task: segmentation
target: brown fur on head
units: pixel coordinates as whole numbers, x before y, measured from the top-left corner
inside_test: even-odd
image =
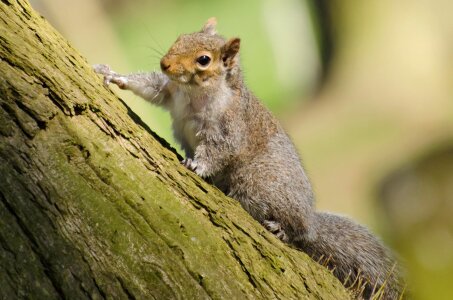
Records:
[[[160,61],[162,71],[174,81],[185,84],[191,84],[204,87],[209,86],[221,78],[225,78],[230,71],[238,65],[238,54],[240,46],[240,38],[233,38],[227,41],[222,37],[216,33],[216,18],[210,18],[204,25],[200,32],[188,34],[184,34],[178,37],[167,53]]]

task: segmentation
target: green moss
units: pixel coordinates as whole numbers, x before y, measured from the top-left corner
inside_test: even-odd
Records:
[[[20,275],[23,281],[7,280],[8,291],[32,291],[33,279],[46,274],[40,282],[44,287],[41,294],[80,298],[148,298],[157,294],[162,299],[179,298],[201,299],[286,298],[308,297],[327,299],[347,298],[346,292],[335,278],[301,252],[290,249],[265,230],[241,208],[239,204],[182,167],[177,156],[154,137],[111,92],[103,87],[101,80],[91,70],[82,57],[41,18],[33,13],[25,2],[19,1],[7,6],[1,3],[0,20],[9,26],[0,27],[0,54],[8,63],[0,63],[1,74],[8,74],[9,85],[0,85],[0,96],[15,92],[20,97],[5,97],[1,110],[2,124],[10,124],[12,133],[0,136],[0,157],[6,180],[0,184],[0,213],[14,221],[8,229],[13,230],[18,240],[8,239],[11,253],[18,253],[22,242],[31,252],[33,259],[24,263]],[[35,131],[32,136],[18,126],[17,115],[3,110],[7,106],[16,109],[20,108]],[[0,266],[12,273],[15,268],[0,258]],[[5,227],[0,227],[0,238],[6,236]]]

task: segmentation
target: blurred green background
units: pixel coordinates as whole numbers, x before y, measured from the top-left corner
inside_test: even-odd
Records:
[[[44,16],[92,63],[107,63],[117,72],[126,73],[159,69],[159,60],[179,34],[198,31],[207,18],[214,16],[218,19],[218,31],[226,37],[238,36],[242,39],[241,58],[247,84],[282,121],[298,148],[315,189],[318,209],[349,215],[369,227],[397,252],[406,265],[409,288],[414,299],[453,299],[453,2],[445,0],[390,1],[386,0],[352,1],[303,0],[195,1],[172,0],[166,1],[89,0],[69,1],[32,0],[32,5]],[[131,93],[115,90],[132,109],[160,135],[177,147],[172,139],[168,114],[149,105]]]

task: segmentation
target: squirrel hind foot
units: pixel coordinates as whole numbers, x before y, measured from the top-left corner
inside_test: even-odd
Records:
[[[283,242],[287,242],[289,241],[288,237],[282,227],[280,223],[275,221],[265,220],[263,223],[263,225],[266,229],[272,233]]]

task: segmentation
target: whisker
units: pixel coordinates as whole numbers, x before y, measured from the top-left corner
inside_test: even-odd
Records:
[[[142,47],[152,51],[155,54],[159,55],[160,57],[164,56],[165,53],[164,53],[160,51],[154,47],[147,45],[140,45],[140,47]]]
[[[157,45],[157,48],[158,46],[161,53],[160,53],[163,57],[163,53],[164,55],[166,51],[165,50],[162,46],[154,37],[149,28],[145,23],[144,26],[143,26],[147,32],[153,43]]]

